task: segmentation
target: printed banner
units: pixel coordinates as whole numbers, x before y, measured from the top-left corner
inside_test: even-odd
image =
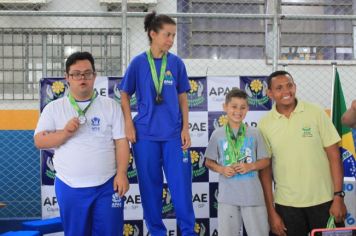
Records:
[[[223,111],[223,104],[225,101],[225,97],[228,92],[234,87],[240,87],[239,84],[239,78],[237,77],[209,77],[208,80],[208,111]]]
[[[189,115],[189,129],[191,137],[192,146],[195,147],[206,147],[208,143],[208,114],[205,110],[205,112],[200,111],[202,112],[190,112]]]
[[[41,164],[41,175],[42,185],[54,185],[55,174],[55,170],[53,164],[53,154],[54,154],[53,150],[41,150],[40,153],[42,166]]]
[[[59,208],[57,200],[53,186],[46,185],[42,185],[41,188],[41,196],[42,214],[42,218],[47,219],[45,218],[50,218],[59,216]]]
[[[227,123],[227,118],[223,111],[223,105],[226,93],[234,87],[239,87],[247,91],[250,109],[244,122],[249,126],[256,127],[260,118],[271,108],[272,103],[266,96],[266,76],[237,76],[235,77],[193,77],[189,78],[191,89],[188,94],[190,112],[189,117],[189,129],[192,141],[192,146],[187,153],[192,162],[193,186],[192,200],[196,217],[195,231],[200,236],[206,235],[217,236],[217,218],[218,174],[207,169],[204,164],[204,154],[211,132]],[[143,212],[137,177],[137,172],[134,159],[131,152],[129,164],[128,175],[130,183],[130,189],[124,198],[124,210],[125,222],[123,236],[145,236],[149,235],[143,220]],[[59,212],[53,186],[54,176],[54,169],[52,160],[53,150],[41,150],[42,212],[43,218],[58,216]],[[46,104],[67,94],[68,86],[64,78],[46,78],[41,81],[41,93],[40,106],[41,112]],[[168,236],[181,235],[175,219],[175,213],[171,195],[168,187],[165,183],[162,192],[162,201],[163,207],[162,212]],[[121,81],[121,77],[98,77],[95,83],[95,89],[101,95],[110,97],[120,102],[120,97],[119,85]],[[356,212],[351,209],[356,209],[355,182],[345,182],[344,189],[346,193],[345,201],[348,205],[347,226],[356,225],[355,220]],[[137,102],[134,94],[130,100],[133,117],[137,112]]]
[[[207,107],[207,82],[206,77],[190,77],[189,80],[190,85],[191,89],[190,90],[187,94],[188,96],[188,100],[189,110],[192,111],[206,111]]]
[[[271,109],[272,107],[272,102],[267,95],[267,83],[266,81],[267,77],[265,76],[240,76],[240,88],[244,90],[248,95],[249,110],[251,111],[266,110],[266,111]]]

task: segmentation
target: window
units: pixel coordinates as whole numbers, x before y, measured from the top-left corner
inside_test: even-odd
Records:
[[[283,20],[281,23],[281,54],[279,58],[289,60],[348,60],[353,59],[353,31],[352,20]],[[321,15],[353,15],[353,0],[347,0],[333,1],[331,0],[281,0],[281,14],[298,14]]]
[[[184,58],[223,59],[253,59],[264,58],[265,44],[265,20],[257,19],[217,18],[197,18],[182,18],[178,20],[178,54]],[[237,0],[180,0],[178,3],[178,12],[201,13],[238,13],[261,14],[265,12],[265,0],[259,0],[247,1]]]
[[[219,18],[198,18],[194,17],[190,18],[183,17],[178,20],[178,54],[184,58],[219,59],[257,59],[272,58],[273,50],[273,42],[278,39],[274,38],[272,30],[273,23],[271,20],[257,19]],[[279,25],[281,34],[280,43],[280,59],[289,60],[347,60],[354,59],[353,30],[352,20],[317,20],[303,19],[297,20],[281,19]],[[191,13],[228,13],[255,14],[274,13],[273,0],[178,0],[178,12]],[[353,0],[279,0],[280,5],[278,11],[281,14],[316,15],[354,15]]]
[[[58,29],[41,30],[39,29],[1,29],[0,38],[0,99],[4,100],[7,99],[31,100],[38,99],[38,86],[39,80],[43,77],[51,77],[64,76],[65,66],[65,58],[75,51],[88,51],[92,53],[95,59],[96,72],[100,75],[117,75],[121,74],[121,33],[115,29],[99,30],[75,29],[76,30]]]

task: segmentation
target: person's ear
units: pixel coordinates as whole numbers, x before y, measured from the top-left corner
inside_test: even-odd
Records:
[[[149,33],[152,40],[157,36],[157,32],[156,32],[153,30],[151,30],[150,33]]]
[[[65,79],[68,85],[69,86],[70,86],[69,77],[69,76],[66,72],[65,74]]]
[[[222,106],[225,113],[227,110],[227,104],[224,102]]]
[[[273,94],[271,90],[271,89],[268,88],[267,91],[267,93],[266,93],[269,98],[273,100]]]

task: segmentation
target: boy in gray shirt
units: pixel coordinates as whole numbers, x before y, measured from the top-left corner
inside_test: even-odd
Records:
[[[267,214],[262,189],[258,175],[258,171],[268,166],[270,163],[264,141],[258,129],[251,127],[247,127],[243,121],[248,111],[247,94],[243,91],[234,87],[227,95],[223,107],[228,119],[228,123],[213,132],[206,150],[205,155],[206,160],[205,165],[212,171],[219,173],[218,216],[218,229],[219,235],[227,235],[231,236],[238,235],[240,231],[243,221],[248,235],[259,236],[265,236],[269,235],[269,228],[267,218]]]

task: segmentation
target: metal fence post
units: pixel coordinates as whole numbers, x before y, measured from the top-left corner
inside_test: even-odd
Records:
[[[279,23],[278,25],[279,18],[278,20],[279,14],[279,0],[274,0],[273,11],[274,16],[273,19],[273,71],[276,71],[278,67],[279,49],[279,40],[280,36],[279,31]]]
[[[122,69],[121,74],[123,74],[127,67],[127,47],[128,49],[127,40],[127,0],[122,0],[122,4],[121,2],[122,8],[122,54],[122,60],[121,58],[122,65]]]

